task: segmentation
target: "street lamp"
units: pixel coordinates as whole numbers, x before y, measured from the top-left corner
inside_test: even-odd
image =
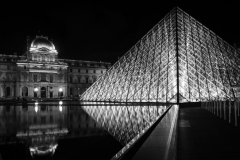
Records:
[[[59,95],[60,99],[63,95],[62,96],[63,90],[62,88],[59,88]]]
[[[37,96],[38,88],[34,88],[34,97],[37,98]]]

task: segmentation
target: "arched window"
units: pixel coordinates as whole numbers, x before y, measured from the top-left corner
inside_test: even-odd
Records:
[[[89,77],[88,82],[88,83],[92,83],[92,77]]]
[[[82,77],[82,81],[80,82],[85,83],[86,83],[86,81],[85,77]]]
[[[41,96],[42,98],[46,97],[46,87],[41,87]]]
[[[73,95],[73,88],[71,86],[70,91],[70,95]]]
[[[89,77],[85,77],[86,81],[86,83],[89,83]]]
[[[22,95],[23,97],[27,97],[28,95],[28,88],[24,86],[22,89]]]
[[[98,79],[96,78],[98,77],[94,76],[91,78],[93,79],[93,83]]]
[[[11,88],[10,87],[6,87],[6,96],[11,96]]]

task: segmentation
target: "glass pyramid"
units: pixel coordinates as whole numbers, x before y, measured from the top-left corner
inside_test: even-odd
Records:
[[[171,102],[176,103],[187,102],[206,101],[220,99],[230,99],[235,97],[239,97],[240,89],[230,87],[238,85],[240,74],[240,65],[239,52],[218,36],[179,8],[175,8],[169,13],[142,38],[103,75],[81,96],[80,100],[95,101],[146,102]]]

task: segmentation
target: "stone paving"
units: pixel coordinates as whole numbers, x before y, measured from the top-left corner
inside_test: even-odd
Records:
[[[205,160],[212,159],[210,160],[217,159],[217,160],[224,159],[240,159],[240,126],[234,126],[234,123],[230,123],[227,121],[200,107],[188,106],[190,107],[180,107],[179,112],[178,126],[177,148],[177,160]]]

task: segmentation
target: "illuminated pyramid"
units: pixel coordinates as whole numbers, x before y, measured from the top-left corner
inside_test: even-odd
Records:
[[[206,101],[216,99],[224,99],[228,98],[239,97],[239,89],[231,89],[231,85],[238,85],[240,73],[240,60],[238,57],[239,52],[211,31],[179,8],[175,8],[168,14],[140,40],[103,75],[81,96],[81,100],[96,101],[110,101],[133,102],[174,102],[178,103],[185,102]]]

